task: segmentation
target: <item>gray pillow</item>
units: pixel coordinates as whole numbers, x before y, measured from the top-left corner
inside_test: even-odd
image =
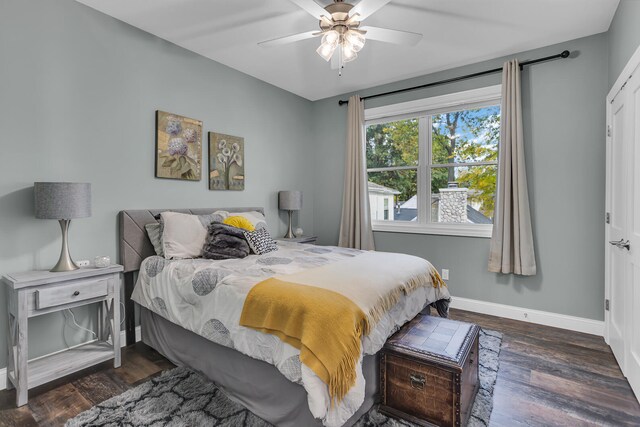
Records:
[[[156,255],[164,257],[164,252],[162,242],[162,230],[161,223],[152,223],[144,225],[150,241],[154,248]]]
[[[207,229],[210,224],[215,221],[216,222],[222,222],[227,217],[221,214],[217,212],[220,212],[218,211],[215,212],[210,214],[198,215],[197,216],[201,223],[204,228]]]

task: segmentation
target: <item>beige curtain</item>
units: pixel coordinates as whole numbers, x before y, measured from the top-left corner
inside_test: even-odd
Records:
[[[493,232],[490,246],[489,271],[531,276],[536,274],[536,267],[530,213],[525,166],[521,101],[521,87],[520,66],[518,60],[506,61],[503,67],[501,118],[498,179]]]
[[[351,96],[348,101],[346,150],[345,157],[345,169],[343,201],[339,241],[339,246],[368,250],[375,250],[372,231],[368,192],[368,180],[366,168],[364,133],[364,107],[359,96]]]

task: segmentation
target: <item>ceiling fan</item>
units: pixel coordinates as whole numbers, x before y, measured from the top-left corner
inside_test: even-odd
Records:
[[[337,68],[340,76],[345,63],[356,59],[358,53],[364,46],[366,39],[398,44],[415,45],[422,39],[422,34],[370,26],[360,26],[364,20],[387,4],[391,0],[361,0],[355,5],[337,0],[323,8],[313,0],[289,0],[319,20],[320,31],[310,31],[269,40],[257,43],[264,47],[273,47],[321,36],[321,44],[316,51],[325,61],[331,61],[332,68]]]

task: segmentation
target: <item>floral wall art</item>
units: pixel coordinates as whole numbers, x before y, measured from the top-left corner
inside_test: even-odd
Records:
[[[202,121],[197,120],[161,111],[156,111],[156,177],[164,178],[199,181],[201,177],[202,151]]]
[[[244,166],[244,138],[211,132],[209,134],[209,190],[244,190],[245,181]]]

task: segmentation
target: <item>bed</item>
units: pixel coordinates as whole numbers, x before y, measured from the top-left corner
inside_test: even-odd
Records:
[[[207,260],[182,260],[168,261],[156,256],[144,228],[146,224],[157,222],[156,215],[167,210],[131,210],[120,212],[120,259],[125,271],[125,288],[127,344],[135,341],[134,298],[139,305],[143,342],[160,352],[175,364],[188,366],[203,373],[223,389],[227,395],[267,421],[280,426],[318,426],[351,425],[376,402],[378,387],[378,352],[388,336],[430,304],[450,299],[446,288],[419,288],[402,298],[362,341],[363,351],[357,384],[338,405],[327,406],[323,385],[304,364],[300,364],[299,352],[272,335],[236,325],[242,305],[242,290],[270,275],[314,267],[358,255],[355,250],[288,243],[281,244],[276,256],[252,255],[242,260],[213,261]],[[222,210],[231,212],[264,211],[260,208],[245,208],[186,209],[171,211],[200,215]],[[447,310],[445,303],[439,305],[440,312]],[[225,286],[215,286],[216,281],[224,281]]]

